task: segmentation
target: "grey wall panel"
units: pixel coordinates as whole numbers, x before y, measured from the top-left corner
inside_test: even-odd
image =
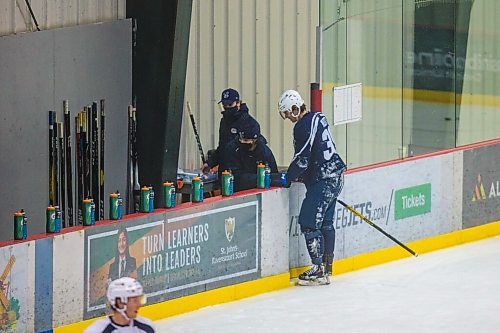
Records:
[[[54,50],[56,50],[54,60],[55,65],[54,98],[55,111],[62,111],[62,99],[68,99],[73,117],[86,104],[105,98],[106,102],[105,151],[105,195],[117,190],[124,194],[126,187],[127,128],[127,107],[131,102],[131,82],[132,78],[131,47],[131,31],[132,27],[130,19],[57,30],[60,32],[55,40]],[[105,217],[108,216],[107,198],[105,198]]]
[[[12,214],[23,207],[29,216],[29,234],[44,232],[44,215],[48,200],[48,110],[55,110],[58,114],[58,120],[62,120],[62,100],[69,100],[72,117],[72,134],[74,139],[74,115],[85,105],[102,98],[106,98],[105,177],[105,194],[118,189],[123,193],[126,185],[127,111],[131,96],[131,20],[122,20],[113,22],[60,29],[0,38],[0,100],[2,104],[0,111],[0,201],[2,205],[0,212],[0,240],[12,239]]]
[[[0,39],[0,75],[1,79],[0,100],[2,104],[0,128],[0,177],[2,184],[0,191],[0,200],[3,204],[0,213],[0,240],[12,239],[12,214],[22,208],[26,209],[29,219],[29,234],[35,230],[39,232],[43,230],[42,223],[45,209],[48,202],[48,149],[47,144],[48,140],[47,111],[54,107],[53,102],[54,93],[53,51],[52,34],[46,32],[15,37],[4,37]]]

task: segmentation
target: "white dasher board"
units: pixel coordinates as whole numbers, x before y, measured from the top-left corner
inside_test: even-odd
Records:
[[[352,84],[333,88],[333,105],[334,125],[344,124],[361,120],[362,116],[362,83],[355,83],[357,84]]]

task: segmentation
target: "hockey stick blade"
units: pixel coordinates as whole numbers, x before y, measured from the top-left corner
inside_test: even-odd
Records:
[[[405,245],[395,238],[386,232],[381,228],[367,218],[350,206],[341,200],[337,199],[338,202],[343,206],[374,228],[396,243],[414,256],[418,258],[418,254]]]

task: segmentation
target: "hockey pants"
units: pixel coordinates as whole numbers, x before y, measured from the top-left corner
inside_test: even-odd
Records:
[[[299,217],[299,222],[301,230],[305,237],[306,245],[313,264],[318,265],[322,263],[324,255],[333,258],[335,243],[335,231],[333,222],[336,200],[342,189],[343,185],[343,174],[337,177],[320,180],[320,181],[306,186],[307,191],[306,196],[302,204]]]

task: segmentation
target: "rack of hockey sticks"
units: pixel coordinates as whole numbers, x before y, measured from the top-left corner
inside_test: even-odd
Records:
[[[104,219],[104,173],[105,99],[100,99],[100,109],[98,113],[98,103],[94,102],[86,107],[75,116],[74,125],[74,147],[72,144],[71,127],[71,114],[68,101],[63,101],[63,122],[57,122],[57,113],[49,110],[49,205],[57,207],[61,210],[61,224],[62,228],[82,224],[83,220],[82,203],[84,198],[94,198],[96,210],[95,220]],[[73,146],[75,151],[75,159],[71,159]],[[75,177],[73,182],[73,164],[75,169]]]

